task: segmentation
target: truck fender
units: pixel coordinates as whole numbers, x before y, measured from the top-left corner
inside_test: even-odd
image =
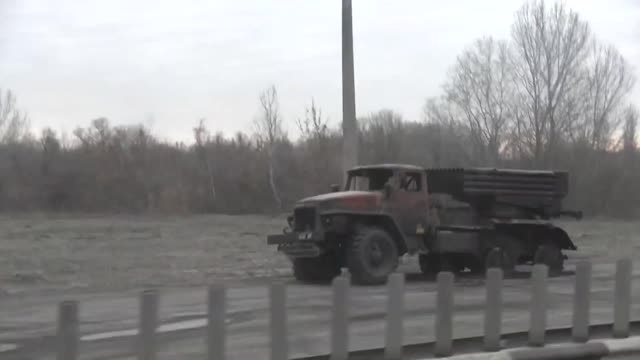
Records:
[[[565,230],[555,226],[550,230],[551,234],[550,238],[562,249],[571,250],[577,250],[577,248]]]
[[[496,230],[524,239],[529,239],[529,235],[533,235],[532,240],[543,242],[551,242],[555,244],[562,250],[577,250],[577,248],[565,230],[551,224],[534,224],[529,223],[525,224],[496,224]]]
[[[398,248],[399,254],[404,254],[408,252],[409,248],[406,237],[397,223],[391,216],[387,215],[377,215],[373,217],[374,225],[379,225],[386,230],[390,232],[390,234],[394,239]]]

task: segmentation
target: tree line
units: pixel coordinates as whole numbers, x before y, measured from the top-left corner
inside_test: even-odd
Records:
[[[628,98],[636,82],[632,68],[614,46],[600,42],[580,16],[560,3],[550,5],[542,1],[526,2],[515,15],[509,39],[483,37],[473,42],[458,56],[447,75],[440,96],[426,99],[422,119],[405,119],[396,110],[384,109],[358,118],[360,163],[401,162],[430,167],[480,166],[569,170],[571,184],[566,206],[584,210],[587,214],[633,217],[638,209],[640,171],[636,140],[639,113]],[[320,107],[312,100],[301,117],[292,121],[301,136],[294,141],[286,134],[276,86],[270,86],[261,93],[256,103],[260,110],[253,133],[227,136],[209,128],[203,119],[193,126],[193,145],[161,141],[143,125],[115,126],[102,117],[64,137],[49,128],[36,135],[30,131],[27,115],[19,109],[12,91],[0,91],[0,211],[237,213],[276,212],[288,209],[298,198],[328,191],[330,184],[341,181],[342,136],[339,127],[330,126]]]

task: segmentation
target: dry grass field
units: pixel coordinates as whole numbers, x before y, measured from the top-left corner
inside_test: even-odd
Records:
[[[172,287],[197,286],[223,281],[258,280],[268,277],[290,275],[289,265],[286,259],[266,244],[266,234],[280,232],[285,222],[283,217],[205,215],[184,217],[132,216],[26,215],[12,216],[0,216],[0,295],[36,291],[101,291],[124,290],[145,287]],[[596,262],[609,260],[621,253],[633,254],[639,243],[640,222],[626,222],[603,220],[584,220],[579,222],[569,221],[563,224],[581,250],[576,255],[593,258]]]
[[[281,230],[284,219],[255,216],[199,216],[177,217],[141,216],[64,216],[27,215],[0,217],[0,288],[7,292],[50,289],[119,290],[151,286],[181,286],[200,285],[215,281],[272,276],[289,269],[286,260],[266,245],[265,234]]]

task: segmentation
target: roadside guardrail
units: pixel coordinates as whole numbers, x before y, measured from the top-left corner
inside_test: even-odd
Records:
[[[484,335],[477,349],[457,354],[452,330],[455,310],[454,273],[442,272],[437,275],[436,317],[434,322],[435,340],[431,347],[432,352],[419,358],[473,359],[597,359],[620,354],[640,354],[640,337],[630,337],[632,261],[629,257],[616,261],[613,320],[610,326],[610,338],[591,339],[592,326],[590,319],[592,264],[586,261],[579,262],[576,267],[573,297],[572,326],[568,343],[547,343],[548,269],[545,265],[534,265],[531,276],[531,298],[529,310],[529,326],[526,343],[516,348],[503,348],[502,341],[505,336],[502,331],[503,293],[503,271],[496,268],[487,270],[485,285],[486,295],[484,314]],[[349,301],[350,279],[348,274],[334,278],[332,285],[331,345],[330,353],[304,359],[319,359],[344,360],[352,358],[376,358],[392,360],[406,359],[405,354],[407,347],[403,340],[403,331],[405,284],[404,274],[397,273],[390,276],[387,283],[387,295],[386,322],[384,346],[370,351],[349,352]],[[208,292],[206,339],[206,360],[224,360],[226,356],[226,288],[219,285],[212,285]],[[265,354],[265,359],[280,360],[289,359],[289,349],[287,337],[287,288],[282,282],[269,285],[270,314],[269,319],[270,354]],[[158,291],[146,290],[140,294],[139,324],[136,336],[137,358],[141,360],[155,360],[157,355],[158,301]],[[64,301],[58,305],[58,319],[56,339],[58,360],[75,360],[79,358],[79,326],[78,303],[74,301]]]

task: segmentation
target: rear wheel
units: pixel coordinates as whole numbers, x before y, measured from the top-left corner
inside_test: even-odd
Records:
[[[434,254],[420,254],[418,259],[419,261],[419,265],[421,270],[424,275],[434,275],[440,271],[440,262],[438,256]]]
[[[534,264],[542,264],[547,265],[548,269],[551,274],[556,274],[561,272],[564,268],[564,256],[559,246],[553,243],[548,243],[539,246],[536,251],[534,259]]]
[[[327,283],[340,274],[340,266],[335,256],[331,253],[326,253],[318,257],[310,258],[296,258],[292,260],[294,277],[299,281],[314,283]]]
[[[487,270],[491,268],[497,268],[502,269],[505,274],[508,274],[514,271],[515,267],[515,260],[511,254],[507,250],[500,247],[495,247],[487,251],[485,258],[484,268]]]
[[[382,284],[386,282],[388,276],[396,270],[399,260],[399,253],[398,248],[393,238],[384,230],[379,228],[362,226],[358,228],[355,235],[349,244],[347,259],[347,265],[352,276],[354,283],[365,285],[373,285]]]
[[[445,272],[460,273],[466,268],[465,259],[462,257],[449,254],[421,254],[419,257],[419,263],[422,273],[426,275],[434,275],[440,272]]]

